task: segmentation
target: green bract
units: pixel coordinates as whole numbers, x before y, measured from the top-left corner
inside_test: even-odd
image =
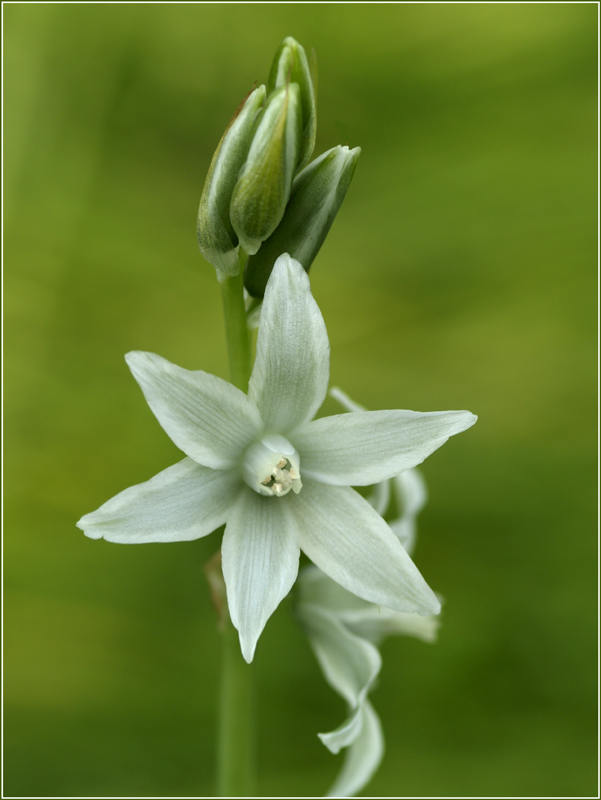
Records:
[[[346,146],[337,146],[321,155],[308,165],[294,180],[288,204],[283,218],[276,230],[263,244],[257,254],[248,260],[245,272],[245,287],[253,297],[262,297],[275,261],[283,252],[287,252],[308,271],[326,237],[349,187],[361,149],[357,147],[351,150]]]
[[[241,245],[248,254],[254,254],[280,223],[290,196],[292,182],[298,162],[302,117],[300,105],[300,90],[298,84],[292,83],[273,92],[269,96],[244,164],[233,192],[230,209],[230,218]]]
[[[229,210],[233,190],[251,145],[257,114],[266,96],[265,86],[261,86],[250,93],[237,111],[224,134],[214,154],[204,186],[201,198],[197,223],[197,231],[199,246],[203,256],[216,268],[219,279],[237,274],[239,270],[238,253],[238,237],[230,220]]]
[[[310,160],[315,145],[316,131],[316,93],[314,81],[304,48],[293,37],[286,37],[277,51],[273,61],[267,86],[268,92],[291,83],[298,83],[300,90],[300,96],[302,115],[302,133],[299,157],[298,170],[302,169]]]

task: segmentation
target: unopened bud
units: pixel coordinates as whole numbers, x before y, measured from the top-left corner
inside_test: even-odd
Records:
[[[349,187],[362,148],[357,147],[351,150],[346,146],[337,146],[326,152],[309,164],[294,180],[289,201],[282,221],[272,235],[264,242],[259,251],[248,260],[245,272],[245,287],[252,297],[262,297],[276,259],[286,251],[308,271],[326,237]]]
[[[241,168],[245,161],[251,145],[257,115],[266,95],[265,86],[260,86],[249,94],[237,111],[225,132],[214,154],[204,186],[201,198],[197,223],[197,233],[200,250],[205,258],[215,267],[220,278],[236,275],[239,271],[238,248],[238,237],[230,220],[230,206],[232,194]]]
[[[298,159],[297,172],[309,162],[315,145],[316,131],[316,67],[312,72],[304,49],[293,37],[286,37],[278,49],[273,61],[267,86],[268,93],[279,87],[285,86],[290,83],[295,83],[299,84],[302,119],[302,127],[301,140]]]
[[[301,130],[301,115],[298,83],[292,83],[271,93],[253,138],[248,155],[234,189],[229,210],[230,218],[242,248],[250,254],[256,253],[264,240],[271,235],[281,220],[288,201],[298,159]]]

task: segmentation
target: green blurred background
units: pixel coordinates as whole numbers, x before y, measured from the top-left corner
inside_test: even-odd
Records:
[[[229,118],[254,81],[265,81],[274,51],[286,34],[317,50],[320,74],[317,154],[339,142],[364,148],[352,187],[312,271],[313,290],[328,326],[332,347],[332,381],[369,408],[470,409],[481,417],[476,427],[450,442],[423,465],[432,500],[421,518],[416,561],[430,584],[447,599],[437,646],[400,638],[385,643],[382,679],[372,698],[384,724],[388,756],[367,791],[373,796],[588,796],[596,794],[596,4],[5,4],[5,599],[5,794],[24,796],[206,796],[214,792],[215,721],[221,650],[202,570],[219,541],[126,547],[85,539],[74,522],[119,491],[176,462],[180,454],[154,420],[122,358],[129,349],[152,350],[183,366],[228,376],[219,293],[213,271],[196,250],[195,215],[210,157]],[[323,795],[340,764],[315,737],[343,721],[344,705],[325,684],[285,602],[266,627],[256,657],[261,795]]]

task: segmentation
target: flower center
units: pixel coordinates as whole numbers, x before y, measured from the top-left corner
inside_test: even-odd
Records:
[[[276,434],[271,434],[262,438],[261,442],[256,442],[249,447],[244,454],[242,466],[243,477],[246,483],[255,491],[263,495],[282,497],[291,490],[298,495],[302,487],[299,468],[300,459],[296,449],[283,437]]]

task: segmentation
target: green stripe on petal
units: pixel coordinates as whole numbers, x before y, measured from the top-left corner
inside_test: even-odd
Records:
[[[295,178],[283,218],[271,236],[264,241],[259,251],[248,259],[245,270],[245,287],[253,297],[263,297],[267,281],[277,258],[281,253],[286,252],[301,263],[307,272],[325,240],[350,185],[360,152],[360,147],[350,151],[348,147],[338,146],[323,154],[313,161]]]
[[[229,213],[232,194],[237,181],[240,170],[245,162],[251,144],[258,112],[266,96],[265,86],[260,86],[249,94],[235,114],[224,134],[214,154],[205,182],[201,198],[197,221],[197,232],[199,247],[204,257],[215,267],[220,278],[236,275],[239,271],[238,246],[238,237],[230,220]]]
[[[298,155],[301,132],[301,114],[298,84],[292,83],[273,91],[267,99],[264,111],[257,126],[248,155],[232,193],[230,208],[230,219],[243,249],[250,254],[256,253],[262,242],[271,235],[281,220],[290,195],[293,177],[298,163]]]
[[[269,94],[278,87],[285,86],[290,83],[298,83],[300,90],[300,99],[302,114],[302,132],[299,155],[299,163],[297,169],[300,169],[309,161],[314,148],[316,135],[316,62],[312,71],[304,49],[293,37],[286,37],[278,49],[273,61],[267,86]]]

